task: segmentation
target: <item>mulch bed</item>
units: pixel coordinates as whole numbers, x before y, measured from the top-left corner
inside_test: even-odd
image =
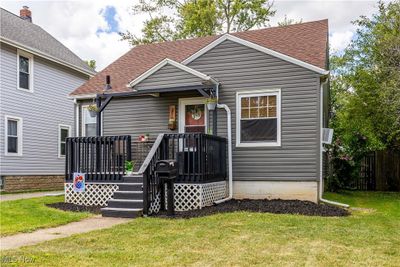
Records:
[[[199,210],[195,210],[179,212],[175,212],[175,216],[172,218],[188,218],[201,217],[221,213],[225,213],[239,211],[245,211],[265,213],[286,214],[296,214],[310,216],[336,217],[341,216],[347,216],[351,214],[345,209],[329,205],[322,204],[318,204],[309,201],[291,200],[249,200],[251,199],[237,200],[233,200],[235,199],[213,206],[203,208]],[[170,218],[172,217],[167,217],[166,212],[163,211],[156,215],[156,217]]]
[[[59,209],[64,211],[81,212],[88,212],[96,214],[101,214],[101,208],[103,208],[103,206],[98,206],[100,205],[94,206],[87,206],[74,204],[70,203],[58,202],[56,203],[46,204],[46,206],[53,208]]]

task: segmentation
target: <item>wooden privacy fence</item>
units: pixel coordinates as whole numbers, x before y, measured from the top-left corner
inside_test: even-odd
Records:
[[[389,191],[400,191],[400,152],[385,150],[387,151],[379,151],[373,152],[362,159],[361,164],[360,174],[357,180],[354,182],[353,187],[359,190],[366,190]]]

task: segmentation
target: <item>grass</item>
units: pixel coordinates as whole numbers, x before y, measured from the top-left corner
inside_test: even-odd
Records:
[[[346,192],[342,194],[327,194],[326,198],[348,203],[355,207],[363,208],[355,210],[351,216],[330,218],[241,212],[215,215],[201,218],[175,220],[155,218],[144,218],[136,219],[127,224],[121,225],[108,229],[47,242],[34,246],[6,252],[3,256],[33,259],[38,266],[206,266],[328,266],[400,266],[400,193],[378,193]]]
[[[77,221],[89,216],[89,213],[82,213],[66,212],[44,206],[48,203],[62,202],[65,198],[62,196],[57,196],[55,197],[42,197],[1,202],[0,217],[0,235],[2,236],[15,234],[21,232],[31,232],[37,229],[52,227],[68,223],[73,221]]]

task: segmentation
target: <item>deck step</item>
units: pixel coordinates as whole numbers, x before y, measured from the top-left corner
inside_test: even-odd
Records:
[[[138,208],[113,208],[107,207],[101,209],[102,215],[104,217],[113,217],[128,218],[132,218],[141,217],[143,213],[143,210]]]
[[[119,184],[119,190],[117,191],[142,191],[143,185],[143,183],[139,182],[135,183],[125,183]]]
[[[113,197],[115,199],[127,199],[138,200],[142,200],[143,198],[143,191],[115,191]]]
[[[123,181],[129,183],[142,183],[143,181],[143,175],[132,175],[128,176],[124,176],[123,178]]]
[[[108,206],[106,207],[113,208],[141,208],[142,210],[143,206],[143,200],[141,199],[135,199],[137,200],[129,199],[117,199],[113,198],[108,201]]]

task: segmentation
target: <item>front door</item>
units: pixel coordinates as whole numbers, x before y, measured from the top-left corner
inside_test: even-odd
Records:
[[[185,98],[179,100],[179,133],[207,133],[207,112],[205,102],[205,98],[201,97],[194,98]]]

